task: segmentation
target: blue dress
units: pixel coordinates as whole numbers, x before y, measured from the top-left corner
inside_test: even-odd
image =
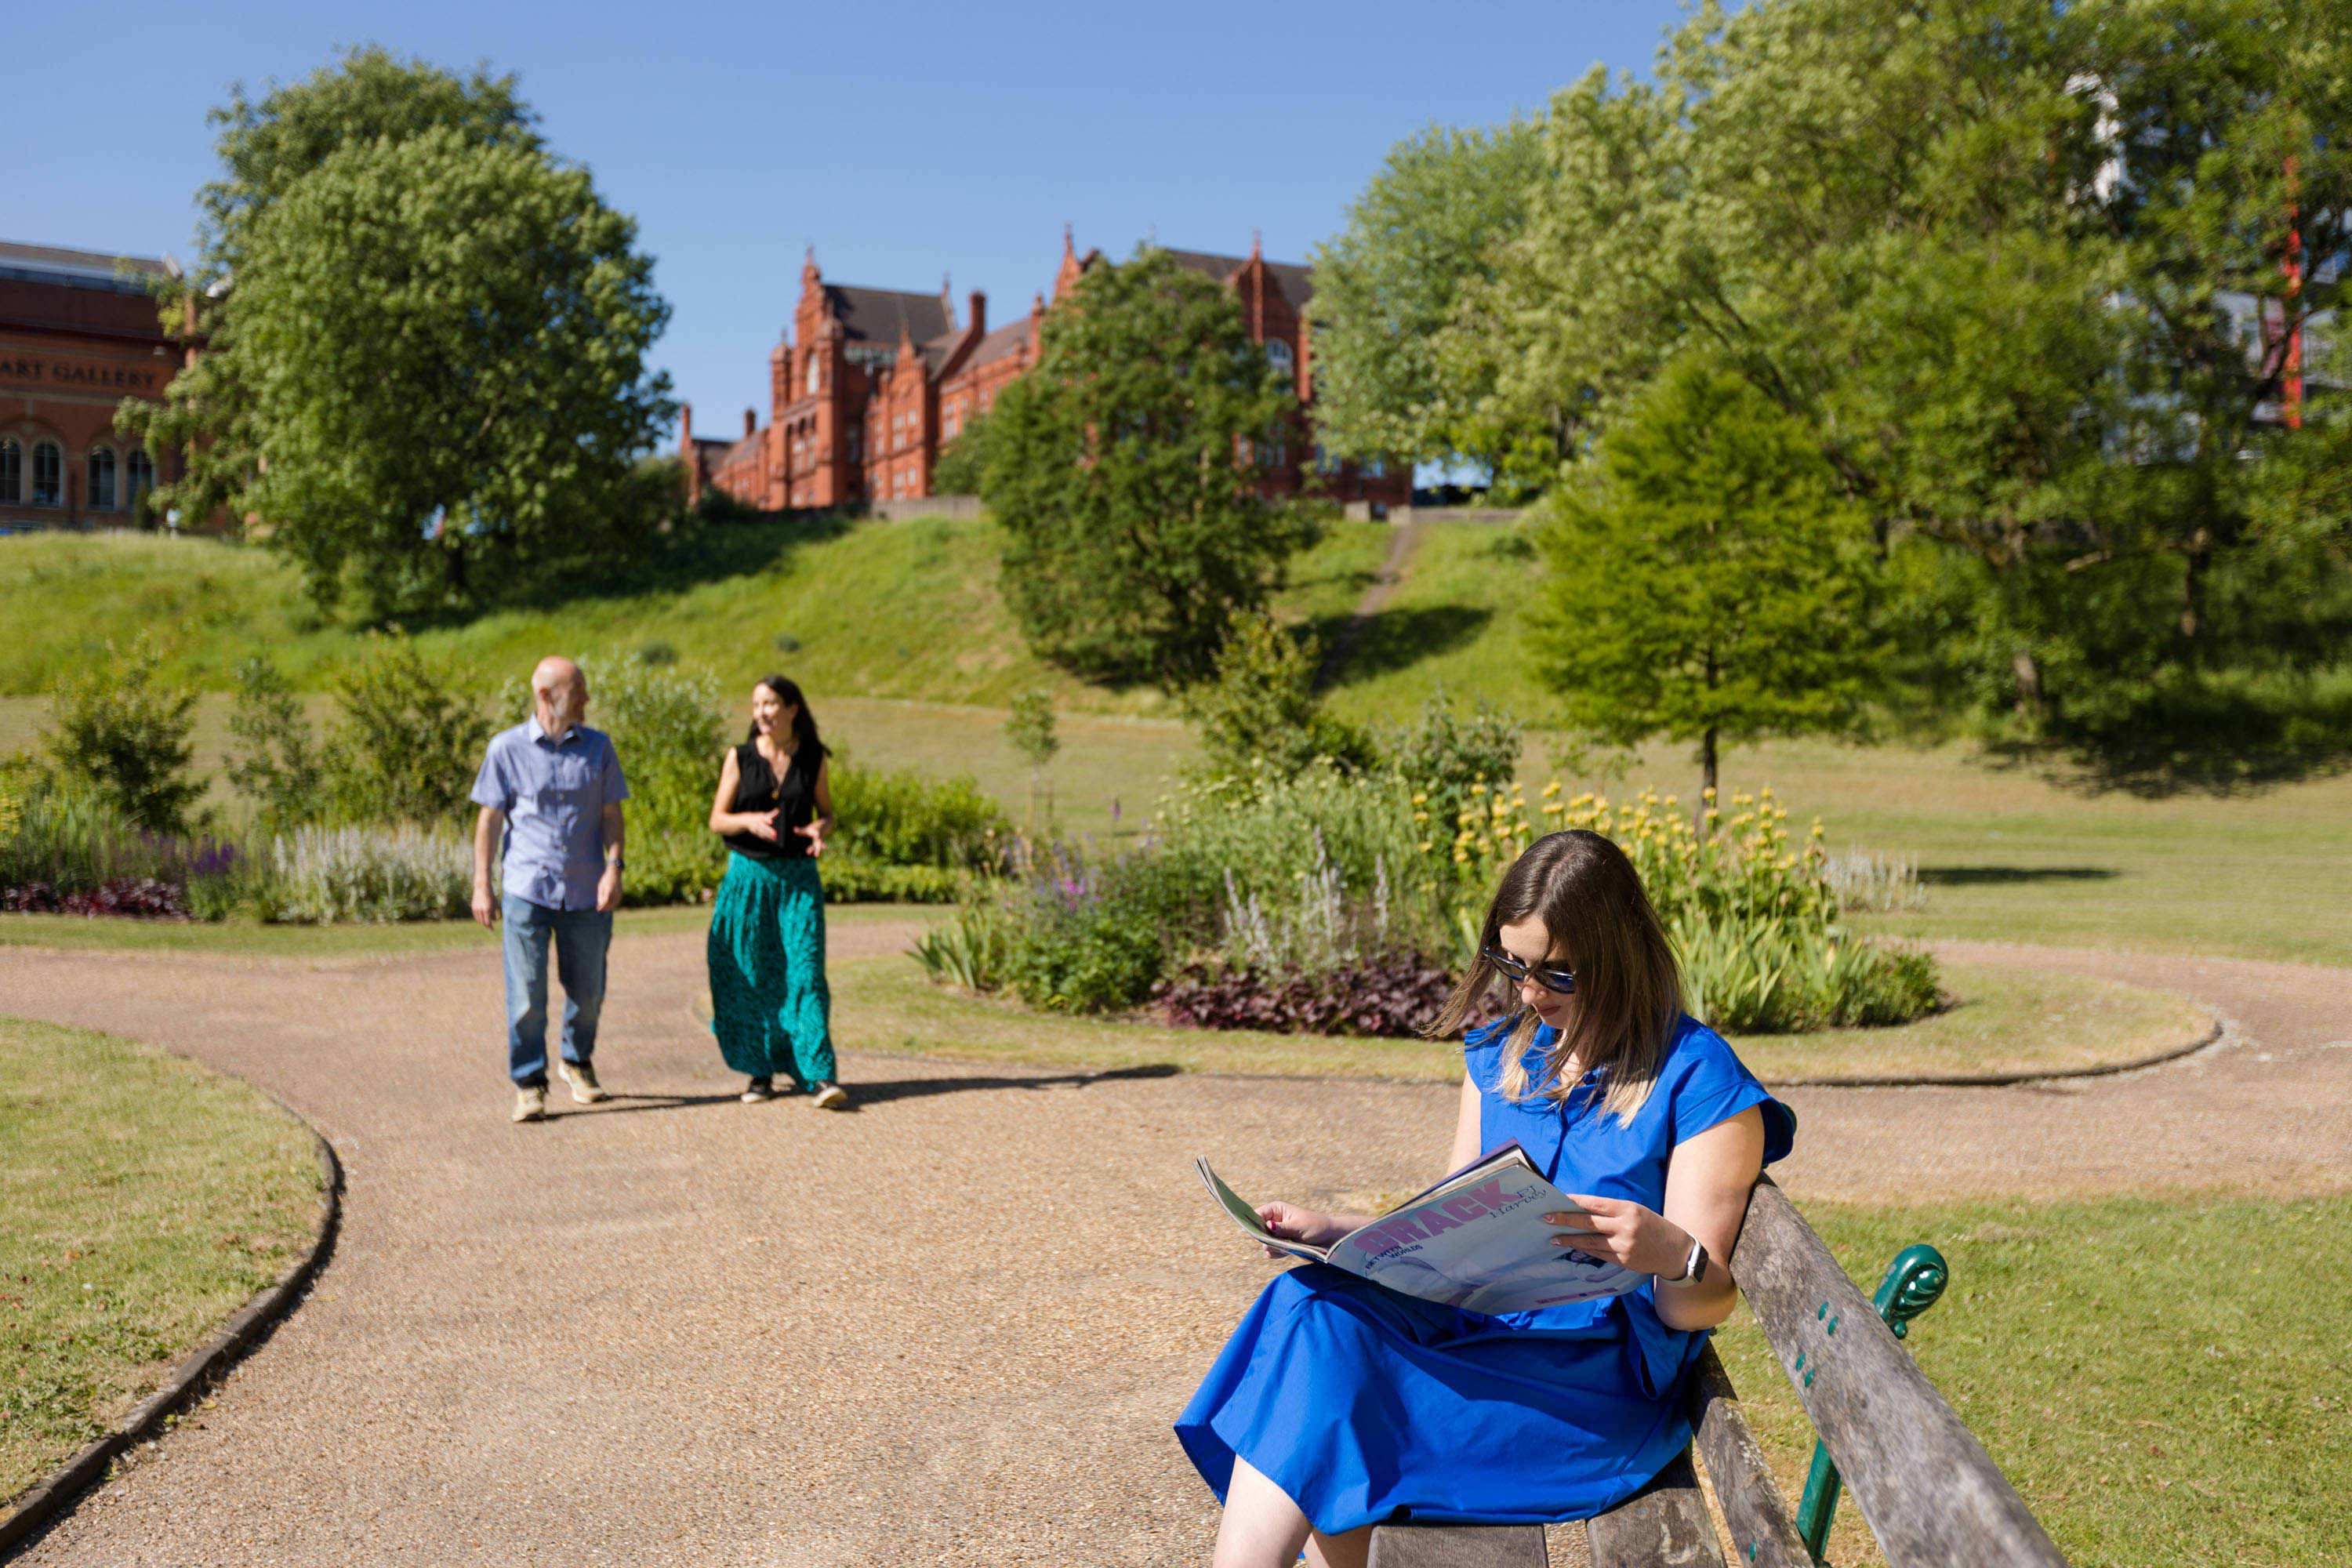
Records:
[[[1606,1510],[1641,1488],[1690,1442],[1680,1395],[1705,1334],[1669,1329],[1654,1312],[1654,1281],[1628,1295],[1492,1317],[1401,1296],[1326,1265],[1306,1265],[1276,1278],[1247,1313],[1175,1426],[1186,1451],[1222,1502],[1237,1456],[1268,1477],[1328,1535],[1385,1521],[1515,1524],[1578,1521]],[[1589,1074],[1567,1100],[1506,1100],[1497,1089],[1508,1025],[1472,1032],[1465,1043],[1468,1071],[1482,1091],[1481,1143],[1489,1152],[1514,1139],[1562,1192],[1615,1196],[1662,1208],[1668,1157],[1677,1143],[1756,1104],[1764,1108],[1767,1164],[1786,1156],[1793,1143],[1794,1113],[1769,1096],[1717,1034],[1682,1016],[1652,1093],[1628,1126],[1600,1107],[1600,1074]],[[1530,1082],[1556,1033],[1545,1027],[1529,1048]]]

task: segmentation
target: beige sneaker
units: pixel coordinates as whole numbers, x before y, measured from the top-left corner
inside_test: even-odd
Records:
[[[511,1120],[518,1123],[545,1120],[547,1089],[544,1086],[519,1088]]]
[[[742,1103],[759,1103],[770,1100],[775,1098],[772,1077],[755,1077],[750,1079],[745,1089],[739,1097]]]
[[[812,1097],[811,1104],[814,1109],[830,1110],[842,1108],[849,1102],[845,1092],[837,1083],[827,1081],[818,1085]]]
[[[584,1104],[600,1102],[607,1099],[609,1095],[599,1086],[591,1063],[572,1063],[566,1061],[559,1064],[558,1074],[569,1087],[575,1102]]]

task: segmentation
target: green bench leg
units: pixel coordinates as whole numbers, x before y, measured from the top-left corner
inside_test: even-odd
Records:
[[[1936,1303],[1949,1281],[1948,1265],[1941,1254],[1930,1245],[1916,1244],[1902,1250],[1890,1264],[1874,1299],[1874,1306],[1897,1339],[1907,1338],[1907,1323]],[[1842,1479],[1825,1446],[1818,1441],[1796,1519],[1797,1528],[1815,1564],[1824,1564],[1827,1541],[1842,1490]]]

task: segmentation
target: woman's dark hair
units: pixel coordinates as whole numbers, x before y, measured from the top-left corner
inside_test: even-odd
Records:
[[[1561,1070],[1572,1059],[1583,1069],[1605,1068],[1603,1105],[1628,1121],[1649,1095],[1684,1003],[1678,968],[1665,934],[1632,862],[1618,846],[1601,835],[1581,829],[1552,833],[1536,840],[1504,873],[1480,933],[1480,953],[1430,1032],[1433,1037],[1453,1034],[1486,1012],[1490,994],[1505,978],[1485,954],[1499,946],[1501,927],[1538,917],[1550,935],[1553,961],[1565,963],[1577,977],[1570,1017],[1546,1057],[1538,1084],[1531,1090],[1524,1058],[1540,1022],[1512,989],[1499,1011],[1511,1022],[1504,1056],[1501,1090],[1514,1100],[1536,1092],[1561,1100],[1575,1087]]]
[[[817,727],[801,689],[795,682],[783,676],[772,674],[763,677],[755,684],[772,692],[780,701],[793,710],[793,731],[795,753],[807,749],[807,754],[814,762],[830,754],[820,740]],[[755,742],[759,732],[755,720],[747,731],[747,741]]]

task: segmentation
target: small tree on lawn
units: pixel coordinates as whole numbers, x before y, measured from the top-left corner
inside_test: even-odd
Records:
[[[1720,744],[1765,735],[1836,732],[1854,726],[1873,647],[1868,606],[1876,571],[1866,521],[1838,495],[1832,472],[1807,429],[1737,376],[1687,357],[1672,366],[1612,425],[1584,484],[1560,487],[1544,536],[1550,569],[1544,601],[1530,618],[1529,640],[1542,677],[1559,695],[1570,723],[1612,744],[1633,744],[1654,735],[1697,742],[1705,788],[1716,788]]]
[[[1008,740],[1031,766],[1030,827],[1034,828],[1041,773],[1061,748],[1050,692],[1033,689],[1015,698],[1003,730]]]
[[[178,832],[187,827],[189,809],[203,795],[204,785],[189,777],[195,692],[184,686],[166,684],[159,677],[160,653],[143,632],[126,656],[107,643],[108,660],[62,676],[53,689],[50,705],[51,727],[43,733],[44,748],[59,772],[113,801],[134,826],[159,832]]]
[[[1097,680],[1151,680],[1172,691],[1207,675],[1233,618],[1261,606],[1288,557],[1313,538],[1313,525],[1301,514],[1259,498],[1255,463],[1285,441],[1295,403],[1284,379],[1249,336],[1234,295],[1211,279],[1178,268],[1165,253],[1145,247],[1125,265],[1096,265],[1045,319],[1037,369],[1001,393],[989,421],[982,495],[1007,534],[1002,561],[1004,592],[1032,649],[1041,657]]]
[[[1217,656],[1213,679],[1185,693],[1185,711],[1197,735],[1209,778],[1240,780],[1265,774],[1279,781],[1291,780],[1321,757],[1346,773],[1370,772],[1379,764],[1377,747],[1363,731],[1328,712],[1313,686],[1320,654],[1313,637],[1296,638],[1263,612],[1242,618]]]

